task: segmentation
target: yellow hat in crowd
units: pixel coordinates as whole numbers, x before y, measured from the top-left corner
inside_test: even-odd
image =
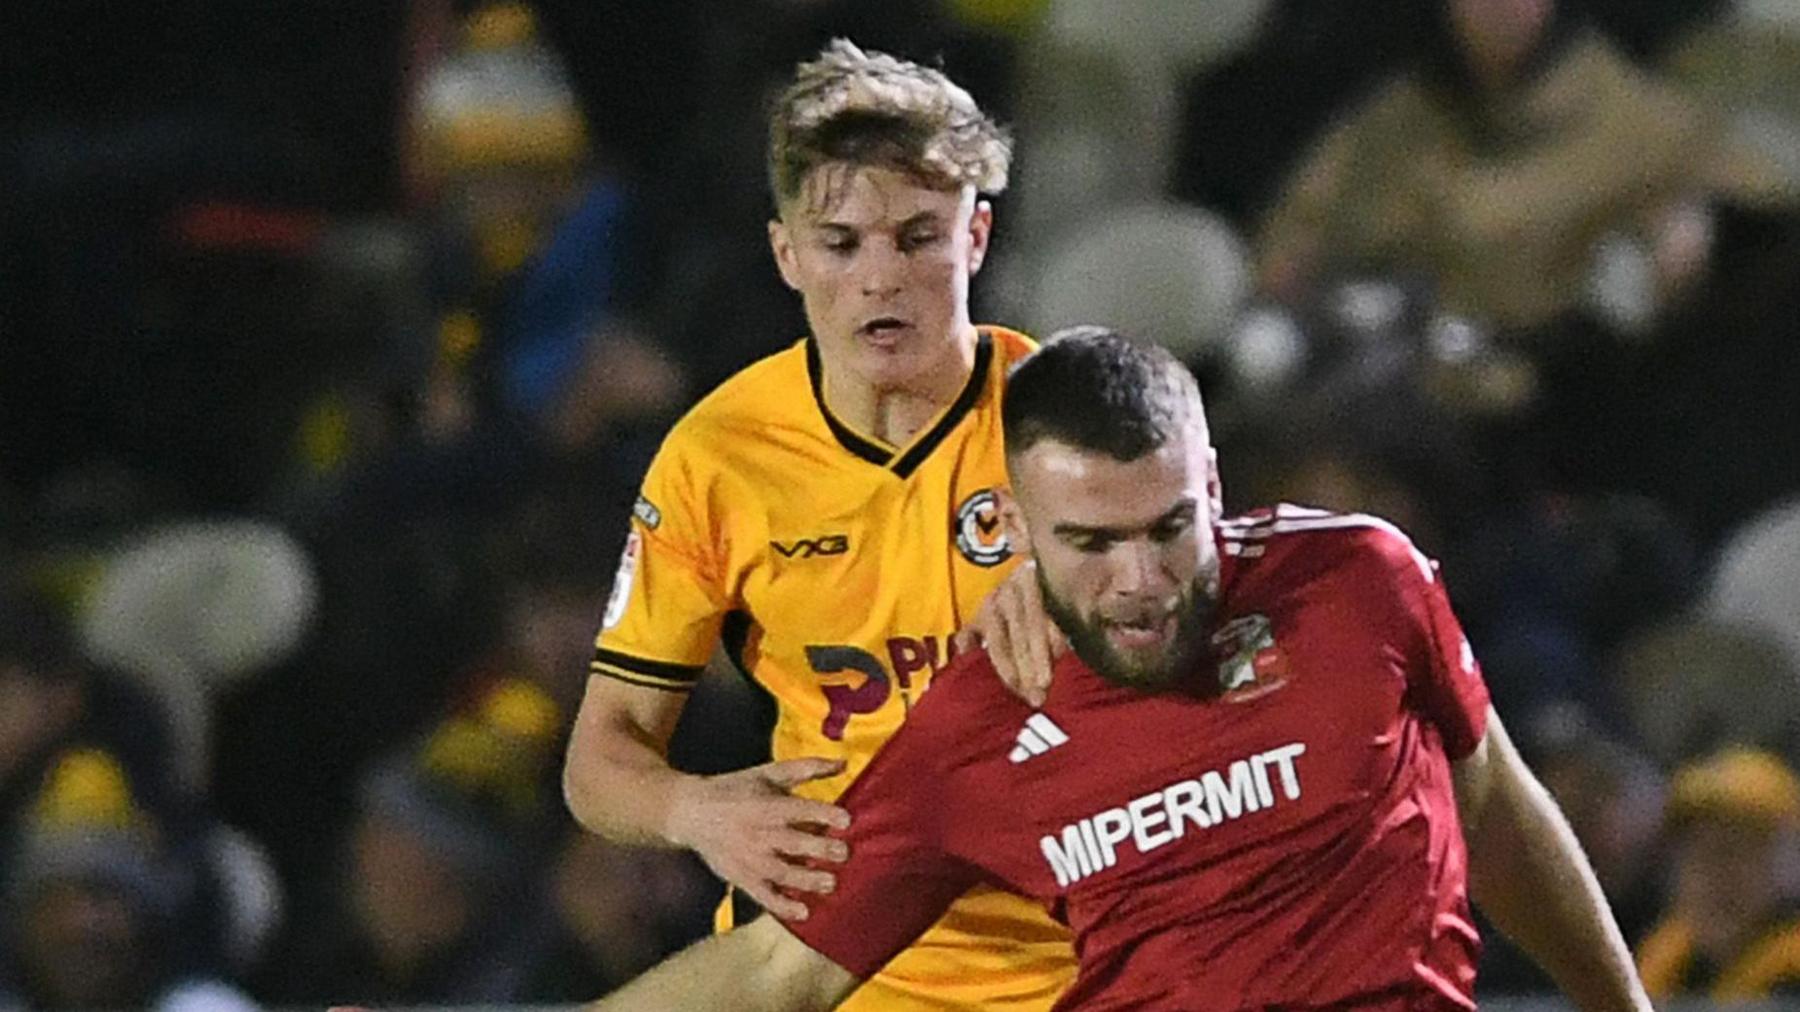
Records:
[[[1774,828],[1800,820],[1800,779],[1777,755],[1758,749],[1736,746],[1678,770],[1673,783],[1667,816],[1671,825],[1686,825],[1699,820],[1737,821]]]
[[[555,54],[537,39],[535,21],[530,8],[520,3],[495,3],[476,9],[465,23],[461,44],[427,79],[420,100],[418,127],[427,164],[441,171],[570,166],[582,160],[588,147],[586,126],[571,87]]]

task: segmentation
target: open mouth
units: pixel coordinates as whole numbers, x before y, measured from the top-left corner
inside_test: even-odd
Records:
[[[1127,648],[1144,648],[1160,645],[1172,634],[1175,617],[1171,611],[1158,614],[1148,614],[1127,619],[1107,621],[1106,626],[1108,636],[1116,645]]]
[[[906,322],[896,317],[885,316],[873,319],[862,325],[857,332],[862,336],[875,340],[890,339],[909,326]]]

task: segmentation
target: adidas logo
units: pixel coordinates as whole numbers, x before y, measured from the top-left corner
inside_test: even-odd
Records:
[[[1044,714],[1040,712],[1031,715],[1018,733],[1015,746],[1008,756],[1011,763],[1019,764],[1034,756],[1041,755],[1069,740],[1068,735]]]

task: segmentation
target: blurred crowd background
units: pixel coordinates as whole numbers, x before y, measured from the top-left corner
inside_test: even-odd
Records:
[[[1576,827],[1654,988],[1726,999],[1800,987],[1800,332],[1800,3],[1787,0],[569,0],[488,4],[459,0],[62,2],[6,4],[0,38],[0,1008],[230,1009],[314,1004],[558,1003],[593,997],[706,930],[717,887],[689,856],[619,849],[579,834],[561,807],[557,768],[638,477],[671,419],[731,371],[805,333],[766,251],[762,110],[770,88],[834,34],[942,66],[1016,130],[1019,160],[975,299],[978,317],[1034,332],[1097,321],[1170,344],[1204,379],[1232,506],[1286,500],[1391,517],[1439,559],[1503,715]],[[716,772],[756,761],[767,717],[736,673],[718,669],[693,701],[675,745],[680,765]],[[1491,936],[1482,993],[1539,992],[1549,983]]]

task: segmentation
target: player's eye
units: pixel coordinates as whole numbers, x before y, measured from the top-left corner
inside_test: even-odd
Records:
[[[906,233],[901,238],[899,245],[902,251],[909,252],[935,244],[941,237],[941,233],[935,229],[922,229]]]
[[[823,241],[823,245],[828,251],[841,254],[848,254],[856,249],[857,243],[854,238],[846,236],[830,236]]]
[[[1161,522],[1151,529],[1150,534],[1152,540],[1161,543],[1165,543],[1176,540],[1193,527],[1192,519],[1188,517],[1177,517]]]
[[[1115,539],[1105,534],[1076,534],[1069,537],[1068,542],[1075,550],[1087,554],[1103,554],[1111,548]]]

